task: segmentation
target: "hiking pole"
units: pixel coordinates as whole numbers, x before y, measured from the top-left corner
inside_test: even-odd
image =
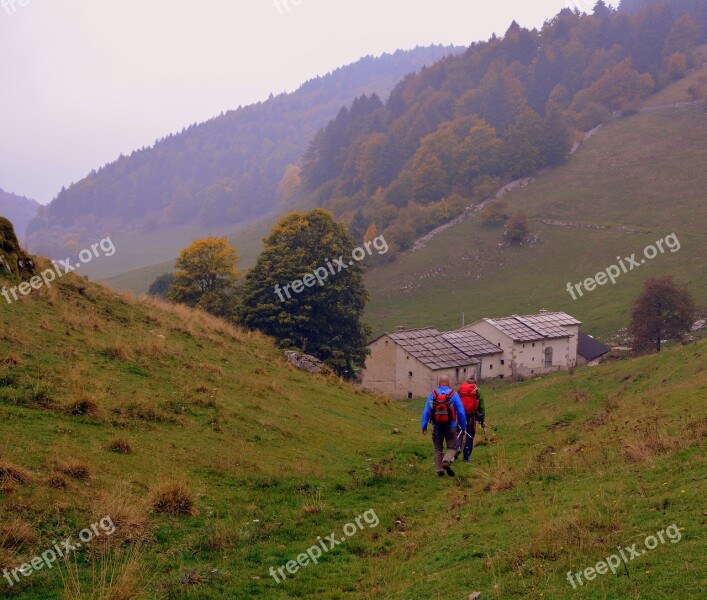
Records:
[[[462,451],[462,447],[460,441],[460,437],[462,437],[462,441],[464,439],[461,435],[465,433],[465,431],[458,423],[457,426],[459,428],[459,432],[456,437],[457,443],[457,445],[455,455],[455,460],[457,460]]]

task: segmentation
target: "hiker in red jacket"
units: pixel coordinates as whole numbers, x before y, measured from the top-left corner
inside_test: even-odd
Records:
[[[459,393],[467,418],[467,424],[463,454],[463,458],[464,462],[472,462],[471,456],[473,449],[474,440],[476,429],[476,423],[479,422],[484,429],[485,427],[485,404],[483,396],[478,388],[476,374],[470,374],[467,381],[461,384]]]

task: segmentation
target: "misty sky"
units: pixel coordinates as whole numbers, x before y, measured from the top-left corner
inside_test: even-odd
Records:
[[[528,27],[539,26],[569,3],[590,11],[595,0],[500,0],[493,2],[467,0],[0,0],[0,188],[47,203],[63,186],[82,179],[89,171],[192,123],[208,119],[228,109],[267,98],[271,92],[291,91],[307,80],[365,56],[436,43],[465,45],[504,32],[513,19]]]

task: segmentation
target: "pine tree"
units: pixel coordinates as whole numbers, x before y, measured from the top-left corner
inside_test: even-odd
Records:
[[[350,233],[356,243],[360,243],[364,236],[369,224],[364,215],[362,210],[358,209],[354,214],[349,230]]]
[[[543,125],[543,163],[547,165],[555,165],[564,161],[571,149],[571,136],[570,131],[565,121],[563,111],[555,105],[550,107]]]

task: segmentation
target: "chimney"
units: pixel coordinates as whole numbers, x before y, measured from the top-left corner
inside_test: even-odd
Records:
[[[406,331],[406,327],[404,326],[397,326],[396,328],[396,332],[399,333]]]

